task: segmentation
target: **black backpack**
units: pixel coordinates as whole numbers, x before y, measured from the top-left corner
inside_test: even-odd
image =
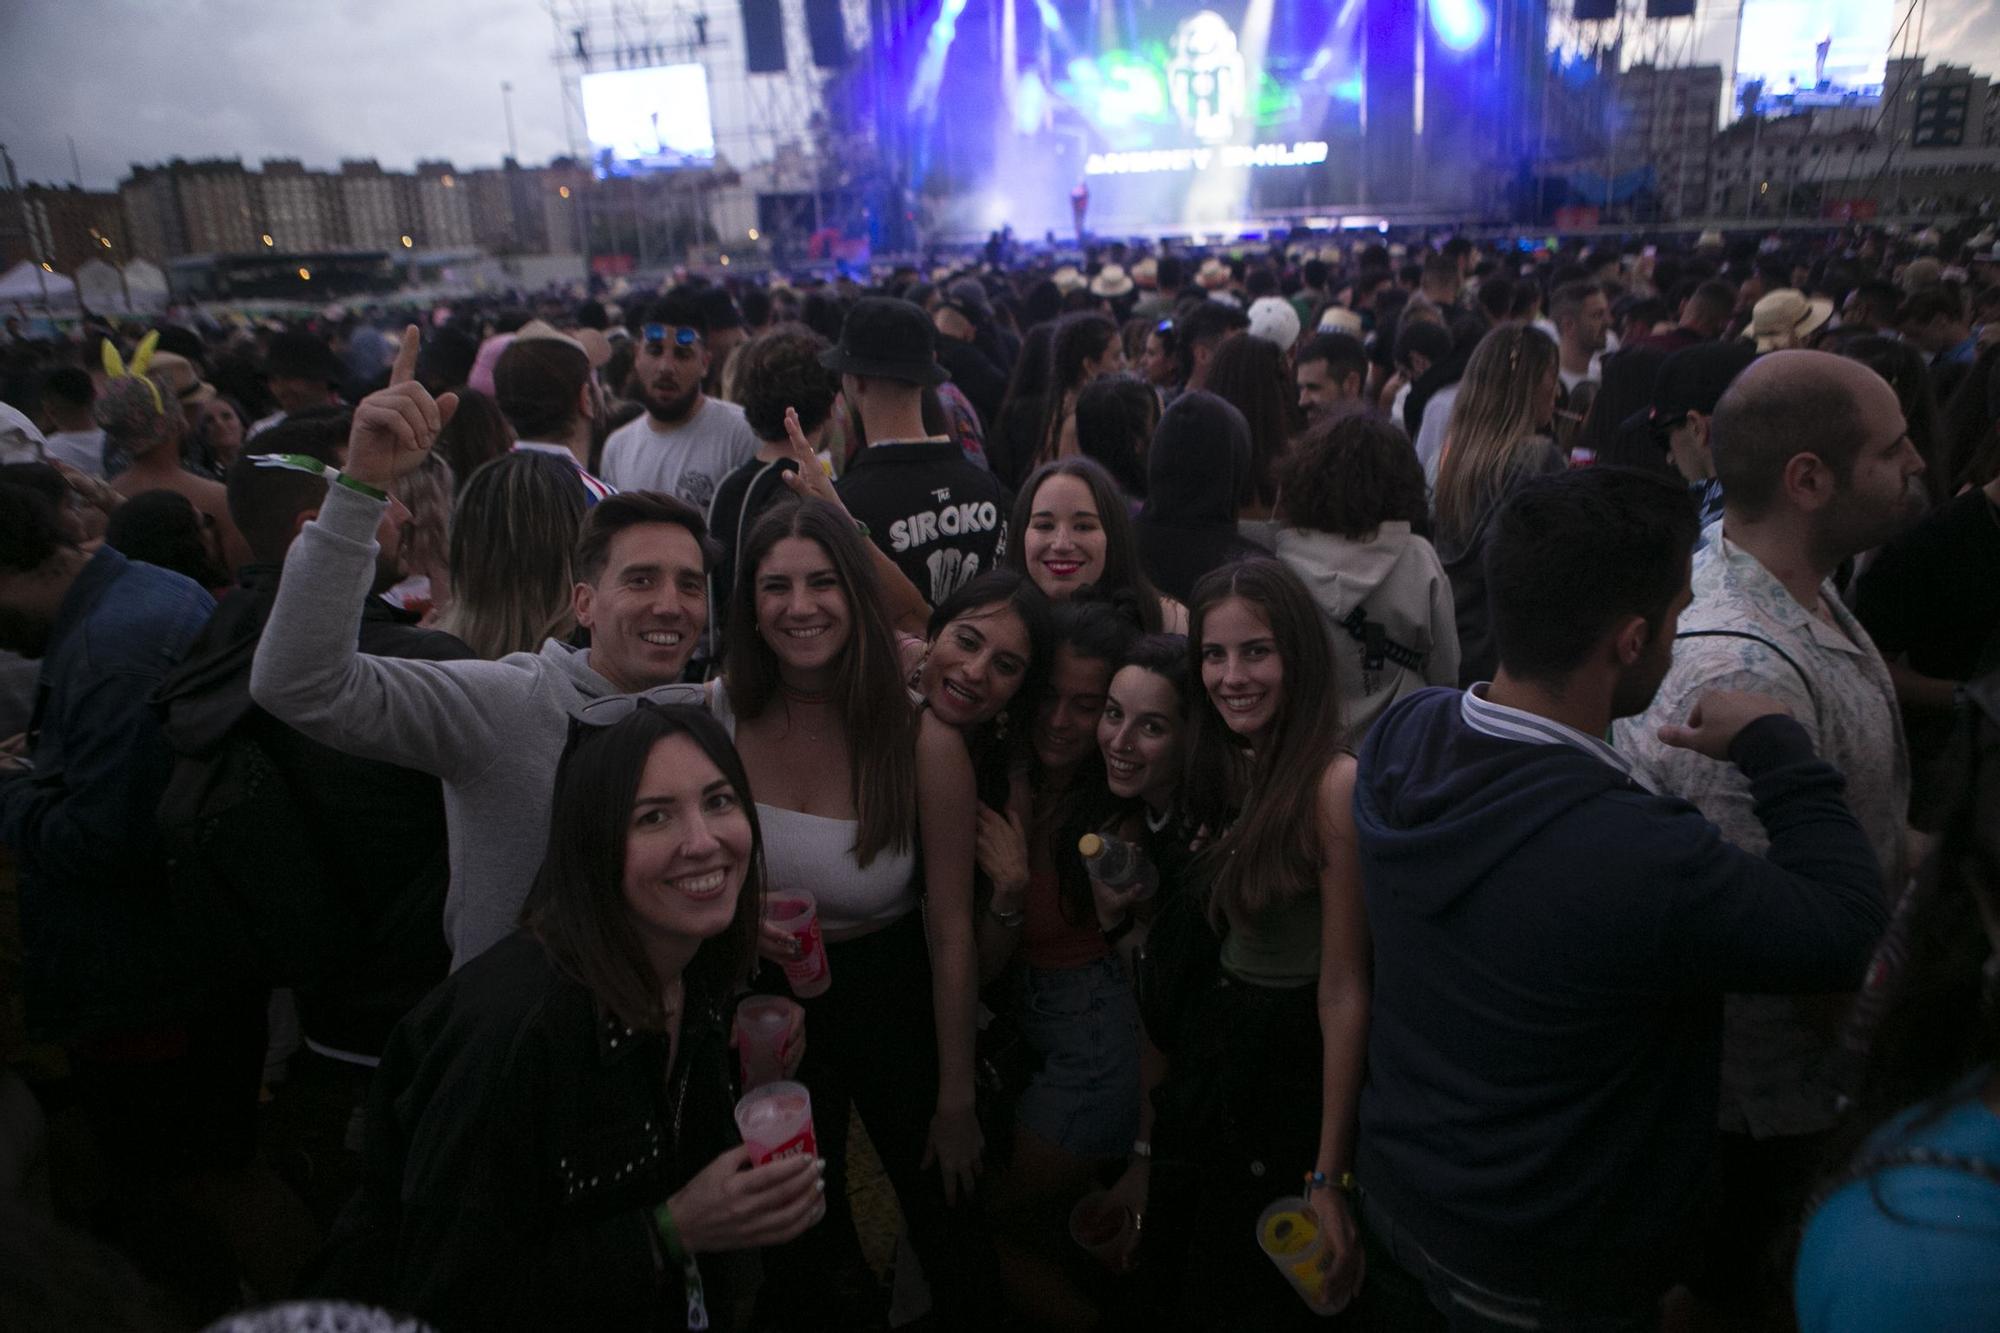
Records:
[[[198,753],[180,753],[157,811],[173,907],[193,949],[221,976],[273,986],[307,987],[326,979],[360,947],[361,932],[317,846],[322,833],[299,802],[287,777],[257,740],[254,712],[227,730],[219,741]]]

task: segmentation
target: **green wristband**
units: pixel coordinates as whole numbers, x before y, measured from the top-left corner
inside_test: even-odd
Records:
[[[332,479],[335,484],[343,486],[378,502],[386,502],[389,497],[386,491],[344,473],[335,473]]]
[[[687,1301],[687,1327],[691,1330],[706,1330],[709,1326],[709,1317],[705,1299],[704,1283],[694,1256],[688,1253],[671,1213],[670,1203],[662,1203],[656,1207],[653,1214],[656,1231],[671,1262],[677,1263],[682,1269],[684,1291]]]

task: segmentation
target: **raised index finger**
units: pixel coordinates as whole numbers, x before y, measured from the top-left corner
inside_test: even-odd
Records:
[[[389,382],[391,386],[410,381],[414,379],[420,344],[420,334],[416,324],[409,324],[403,332],[400,346],[391,371]]]

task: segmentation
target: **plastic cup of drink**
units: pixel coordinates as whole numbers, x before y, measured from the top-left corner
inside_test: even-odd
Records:
[[[765,1084],[745,1094],[735,1106],[735,1119],[744,1142],[751,1152],[753,1165],[799,1156],[816,1157],[817,1149],[812,1119],[810,1093],[802,1083],[777,1081]]]
[[[1256,1237],[1258,1245],[1276,1266],[1311,1311],[1323,1317],[1338,1313],[1346,1304],[1345,1299],[1323,1305],[1320,1300],[1325,1245],[1317,1219],[1303,1199],[1291,1196],[1276,1200],[1264,1210],[1257,1222]]]
[[[824,993],[830,985],[830,963],[825,950],[817,914],[816,901],[810,893],[795,890],[773,893],[768,897],[765,911],[766,919],[774,926],[800,940],[801,949],[798,957],[783,961],[782,967],[793,992],[801,998],[811,998]]]
[[[784,1079],[790,1020],[789,1002],[774,996],[752,995],[739,1002],[736,1011],[737,1039],[744,1092]]]
[[[1069,1214],[1069,1230],[1072,1240],[1111,1271],[1122,1271],[1136,1224],[1132,1211],[1127,1207],[1111,1202],[1108,1192],[1098,1189],[1079,1199]]]

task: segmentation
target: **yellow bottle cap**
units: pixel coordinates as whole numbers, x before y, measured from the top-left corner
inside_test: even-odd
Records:
[[[1104,851],[1104,841],[1097,833],[1086,833],[1079,839],[1078,848],[1080,854],[1087,858],[1096,857]]]

